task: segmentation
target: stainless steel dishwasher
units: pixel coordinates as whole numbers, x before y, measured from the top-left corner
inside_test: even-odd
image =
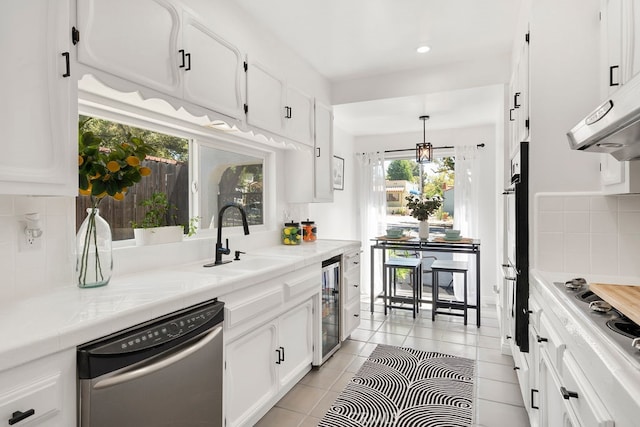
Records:
[[[79,410],[79,427],[213,427],[222,426],[223,340],[223,303],[215,299],[178,311],[79,346],[77,351]]]

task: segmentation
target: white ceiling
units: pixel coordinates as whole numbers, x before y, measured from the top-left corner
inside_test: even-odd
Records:
[[[506,54],[511,50],[520,0],[257,0],[236,0],[240,6],[333,83],[357,78],[420,70],[428,71],[430,67],[483,58],[489,55]],[[353,103],[335,106],[336,124],[353,135],[411,132],[423,129],[418,116],[426,114],[432,117],[427,123],[428,128],[466,127],[495,121],[496,103],[501,100],[497,87],[483,88],[429,94],[417,93],[413,96]],[[421,44],[431,45],[431,51],[425,54],[418,54],[415,49]]]

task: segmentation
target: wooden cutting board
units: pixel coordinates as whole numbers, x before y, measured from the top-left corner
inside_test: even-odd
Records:
[[[604,284],[598,283],[590,283],[588,288],[626,316],[636,323],[640,324],[640,286]]]

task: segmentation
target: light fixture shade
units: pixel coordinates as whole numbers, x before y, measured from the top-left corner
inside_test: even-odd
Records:
[[[416,163],[425,163],[432,162],[433,158],[433,148],[432,144],[426,141],[426,129],[425,125],[427,120],[429,119],[429,115],[423,115],[418,118],[423,121],[423,142],[416,144]]]
[[[433,156],[433,147],[431,143],[425,142],[416,144],[416,163],[427,163],[432,162]]]

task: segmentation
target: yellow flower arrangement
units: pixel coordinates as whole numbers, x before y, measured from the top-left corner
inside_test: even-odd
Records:
[[[119,144],[111,148],[102,147],[102,139],[89,131],[84,131],[84,126],[91,118],[80,122],[78,142],[79,194],[92,196],[93,205],[97,206],[99,200],[106,196],[112,197],[116,200],[122,200],[129,188],[146,176],[151,175],[151,169],[140,165],[146,156],[153,152],[153,148],[138,137],[130,137],[128,141]]]

